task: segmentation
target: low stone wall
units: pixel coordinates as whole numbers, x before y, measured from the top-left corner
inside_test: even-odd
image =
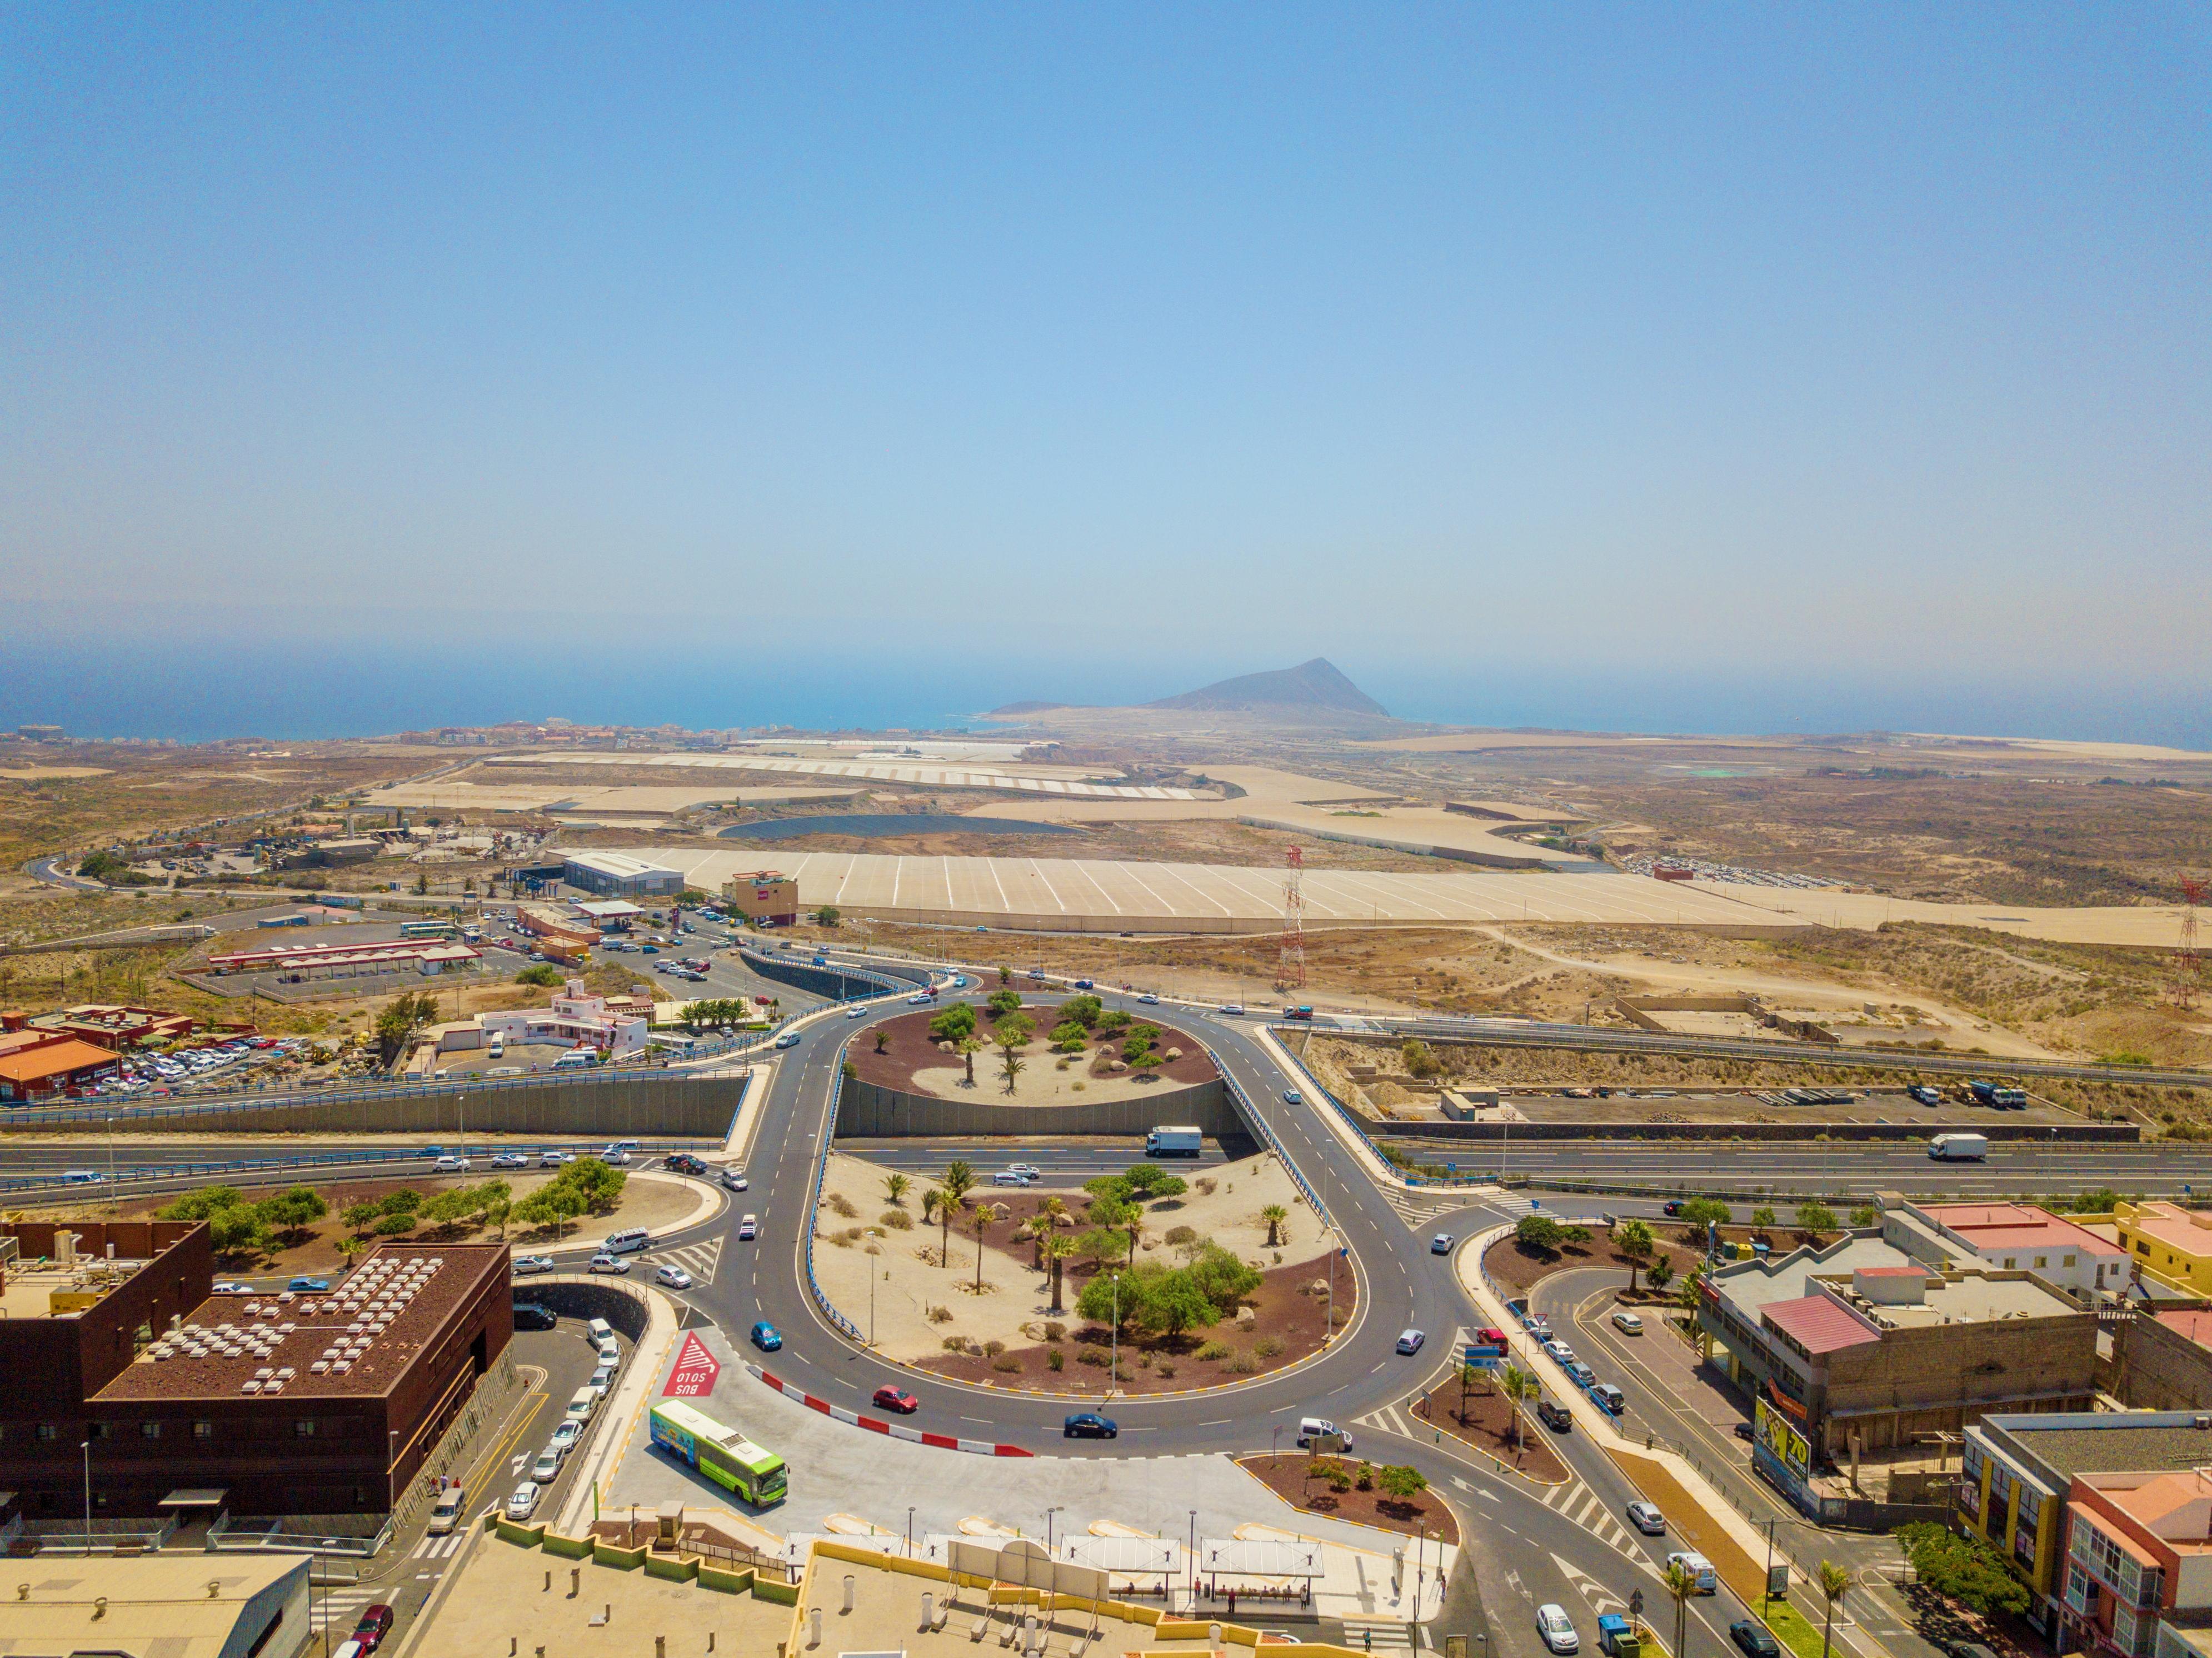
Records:
[[[994,1102],[980,1085],[975,1098],[951,1099],[899,1090],[854,1078],[844,1083],[834,1130],[840,1139],[880,1139],[941,1136],[1140,1136],[1162,1125],[1194,1126],[1213,1136],[1253,1133],[1218,1079],[1178,1088],[1164,1088],[1122,1099],[1042,1106]]]

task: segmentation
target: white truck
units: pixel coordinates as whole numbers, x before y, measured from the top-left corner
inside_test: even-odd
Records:
[[[1932,1136],[1928,1147],[1930,1159],[1947,1161],[1982,1161],[1986,1159],[1989,1142],[1985,1135],[1974,1133],[1947,1133]]]
[[[1198,1127],[1157,1127],[1146,1136],[1146,1156],[1158,1157],[1184,1156],[1196,1157],[1203,1153],[1203,1133]]]

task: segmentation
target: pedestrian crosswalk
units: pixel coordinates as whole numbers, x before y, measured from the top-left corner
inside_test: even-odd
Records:
[[[313,1629],[342,1631],[353,1630],[367,1606],[380,1602],[390,1591],[374,1587],[335,1587],[326,1591],[317,1588],[311,1596],[310,1613]]]
[[[419,1560],[448,1558],[456,1552],[465,1540],[465,1533],[459,1530],[443,1536],[426,1535],[419,1540],[410,1555],[410,1558]]]
[[[700,1242],[672,1248],[648,1250],[639,1258],[652,1266],[673,1265],[687,1272],[698,1287],[713,1284],[724,1248],[725,1238],[718,1236]]]
[[[1553,1488],[1541,1500],[1571,1522],[1585,1530],[1617,1552],[1635,1558],[1641,1558],[1632,1533],[1587,1485],[1577,1480]]]
[[[1355,1652],[1409,1652],[1414,1649],[1410,1627],[1403,1621],[1376,1619],[1346,1619],[1344,1622],[1344,1645]]]
[[[1353,1425],[1390,1433],[1403,1437],[1430,1437],[1433,1430],[1394,1404],[1353,1419]]]

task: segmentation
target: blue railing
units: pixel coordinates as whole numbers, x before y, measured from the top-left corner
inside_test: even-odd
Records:
[[[1337,1228],[1332,1214],[1281,1142],[1224,1068],[1220,1070],[1220,1078],[1246,1120],[1255,1125],[1271,1150],[1324,1224],[1334,1232]]]

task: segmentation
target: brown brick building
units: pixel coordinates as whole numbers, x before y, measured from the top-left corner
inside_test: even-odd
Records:
[[[204,1224],[73,1222],[0,1224],[0,1257],[12,1242],[17,1258],[6,1263],[0,1348],[0,1465],[29,1516],[75,1514],[82,1507],[88,1442],[95,1517],[154,1515],[162,1497],[182,1488],[220,1490],[234,1514],[305,1515],[386,1512],[513,1335],[507,1251],[504,1245],[380,1244],[326,1294],[215,1294],[209,1230]]]

